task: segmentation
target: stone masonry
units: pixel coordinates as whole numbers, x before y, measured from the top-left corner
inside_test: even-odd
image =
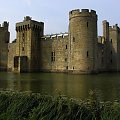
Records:
[[[10,34],[8,30],[9,23],[8,23],[5,21],[2,25],[2,27],[0,24],[0,71],[2,71],[7,70],[8,60],[8,51],[9,53],[8,48],[9,38]]]
[[[105,20],[103,22],[103,36],[97,36],[97,20],[98,20],[96,12],[97,11],[85,9],[77,9],[69,12],[69,27],[68,32],[64,33],[48,35],[44,35],[44,23],[33,20],[30,16],[26,16],[22,22],[16,23],[16,34],[17,32],[16,39],[11,43],[9,43],[9,38],[8,25],[6,21],[3,26],[0,30],[1,49],[5,49],[0,51],[0,65],[1,69],[3,67],[10,71],[17,72],[60,72],[80,74],[85,74],[96,73],[106,71],[111,71],[113,72],[120,71],[120,29],[117,24],[113,26],[109,26],[109,22]]]

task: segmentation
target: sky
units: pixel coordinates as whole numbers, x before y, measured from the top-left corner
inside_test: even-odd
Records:
[[[117,24],[120,25],[120,4],[120,0],[0,0],[0,24],[2,24],[4,20],[9,22],[10,40],[11,41],[13,41],[16,37],[15,24],[18,22],[24,21],[23,20],[25,16],[29,16],[32,17],[33,20],[44,22],[45,26],[45,34],[52,34],[64,32],[68,32],[69,16],[69,11],[76,9],[92,9],[96,11],[98,16],[98,35],[102,35],[102,22],[103,20],[107,20],[110,24],[111,25]]]

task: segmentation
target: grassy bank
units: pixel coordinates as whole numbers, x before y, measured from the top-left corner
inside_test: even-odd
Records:
[[[118,102],[111,103],[111,102],[102,103],[98,102],[98,101],[93,93],[90,95],[90,99],[89,99],[85,101],[76,101],[60,95],[52,97],[52,96],[36,94],[25,92],[24,93],[7,91],[1,91],[0,94],[0,120],[120,120],[120,103]]]

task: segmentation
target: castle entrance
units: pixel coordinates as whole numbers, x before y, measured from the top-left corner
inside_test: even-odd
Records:
[[[17,72],[26,72],[28,68],[28,60],[27,56],[15,56],[14,59],[14,71]]]

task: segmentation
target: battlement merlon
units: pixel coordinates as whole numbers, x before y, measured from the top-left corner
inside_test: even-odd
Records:
[[[93,17],[97,19],[97,15],[95,10],[83,9],[79,10],[81,9],[76,9],[69,12],[69,19],[70,19],[74,17],[87,17],[85,16]]]
[[[27,21],[32,20],[32,17],[28,16],[24,17],[24,18],[23,22]]]
[[[118,25],[119,24],[116,24],[112,26],[109,26],[109,30],[112,31],[118,31],[119,30],[120,32],[120,29]]]
[[[8,31],[9,23],[10,22],[4,21],[1,26],[1,24],[0,23],[0,27],[3,31],[3,29]]]
[[[16,31],[21,31],[27,29],[32,29],[30,28],[34,29],[32,28],[37,29],[43,29],[44,31],[44,22],[39,22],[34,20],[33,21],[31,17],[28,16],[24,17],[24,18],[23,22],[20,22],[16,23]]]

